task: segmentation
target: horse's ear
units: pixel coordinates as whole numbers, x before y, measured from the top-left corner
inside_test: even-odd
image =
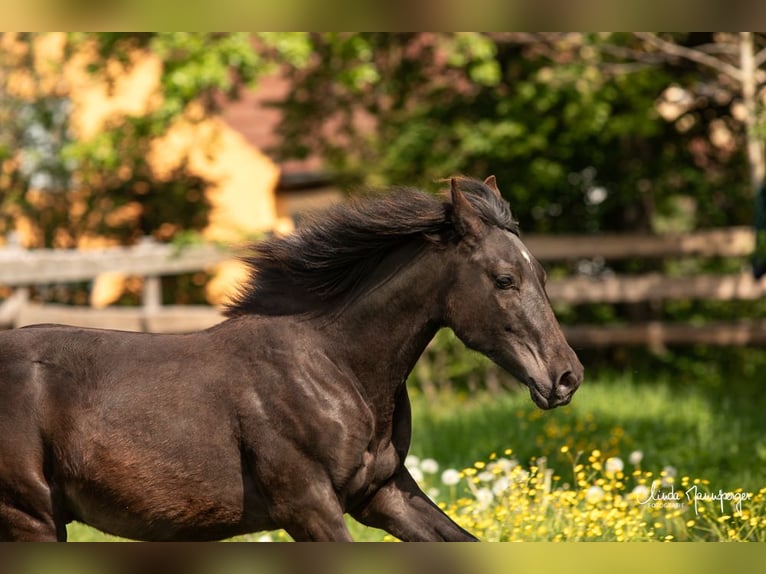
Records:
[[[458,190],[456,179],[451,177],[450,182],[450,187],[452,203],[452,219],[454,227],[462,239],[475,239],[479,238],[482,232],[484,225],[475,209],[466,198],[462,191]]]
[[[484,180],[484,184],[491,190],[492,190],[498,199],[502,199],[500,191],[497,185],[496,177],[494,175],[490,175]]]

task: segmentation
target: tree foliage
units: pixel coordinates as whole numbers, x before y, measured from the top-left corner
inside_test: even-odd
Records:
[[[627,229],[666,230],[750,222],[752,201],[748,188],[740,92],[729,71],[736,68],[735,34],[634,35],[630,34],[420,33],[307,34],[165,33],[81,33],[66,35],[60,61],[40,66],[40,34],[4,35],[0,61],[0,187],[4,229],[21,212],[35,219],[40,245],[73,245],[82,234],[95,233],[129,241],[170,221],[178,228],[200,229],[206,223],[205,183],[182,165],[171,176],[160,180],[146,161],[150,145],[181,117],[202,117],[219,112],[221,105],[281,62],[293,86],[282,106],[282,145],[274,152],[286,159],[318,153],[346,186],[400,184],[436,188],[437,180],[458,172],[478,176],[495,173],[524,230],[592,232]],[[134,66],[138,54],[154,54],[163,63],[155,100],[143,114],[114,114],[100,132],[83,138],[71,129],[71,89],[62,70],[86,53],[89,73],[110,84]],[[108,216],[127,204],[142,206],[137,229]],[[755,35],[757,65],[763,65],[763,37]],[[12,88],[22,82],[24,94]]]
[[[458,172],[479,176],[494,173],[526,230],[592,232],[627,229],[658,229],[672,221],[683,228],[749,222],[751,207],[742,143],[743,125],[733,115],[740,96],[712,71],[680,57],[661,53],[639,37],[627,34],[510,34],[446,33],[372,34],[312,34],[310,39],[314,56],[308,66],[289,71],[295,86],[284,105],[282,153],[288,157],[317,153],[328,160],[341,179],[350,184],[411,184],[432,187],[434,181]],[[670,89],[691,100],[672,118],[663,117],[660,111]],[[687,48],[710,43],[724,45],[715,35],[675,35],[673,44]]]

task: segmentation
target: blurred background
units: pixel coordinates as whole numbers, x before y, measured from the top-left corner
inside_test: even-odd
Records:
[[[548,292],[569,339],[586,367],[586,382],[571,406],[540,419],[516,384],[487,360],[466,351],[450,332],[440,332],[412,375],[416,419],[413,452],[455,467],[512,445],[520,460],[559,453],[561,447],[614,453],[640,448],[646,463],[681,467],[729,487],[761,488],[766,460],[763,386],[766,364],[766,200],[763,189],[766,85],[766,35],[747,33],[444,33],[5,33],[0,36],[0,323],[5,328],[52,321],[91,326],[174,332],[203,328],[220,320],[218,309],[244,276],[234,257],[245,244],[271,233],[289,233],[306,213],[368,188],[405,184],[438,193],[441,179],[457,173],[482,178],[493,173],[521,226],[523,239],[549,272]]]

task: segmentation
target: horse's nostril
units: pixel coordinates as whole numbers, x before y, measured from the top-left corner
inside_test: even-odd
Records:
[[[578,388],[580,383],[580,379],[571,371],[567,371],[561,375],[557,383],[557,387],[560,394],[574,392]]]

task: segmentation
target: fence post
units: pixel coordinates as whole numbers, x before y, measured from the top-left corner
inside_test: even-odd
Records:
[[[8,298],[0,303],[0,328],[11,327],[15,327],[17,323],[17,319],[30,298],[30,290],[29,286],[23,285],[16,287]],[[6,235],[6,244],[4,248],[5,255],[12,254],[19,257],[25,250],[21,243],[18,233],[14,231]]]
[[[161,278],[158,276],[148,276],[144,278],[142,292],[142,304],[145,314],[150,315],[159,311],[162,304],[161,283]]]
[[[142,296],[142,327],[144,331],[148,331],[151,319],[158,314],[162,305],[162,297],[161,277],[154,275],[143,277]],[[143,238],[139,244],[138,248],[149,248],[156,244],[152,237],[148,236]]]

